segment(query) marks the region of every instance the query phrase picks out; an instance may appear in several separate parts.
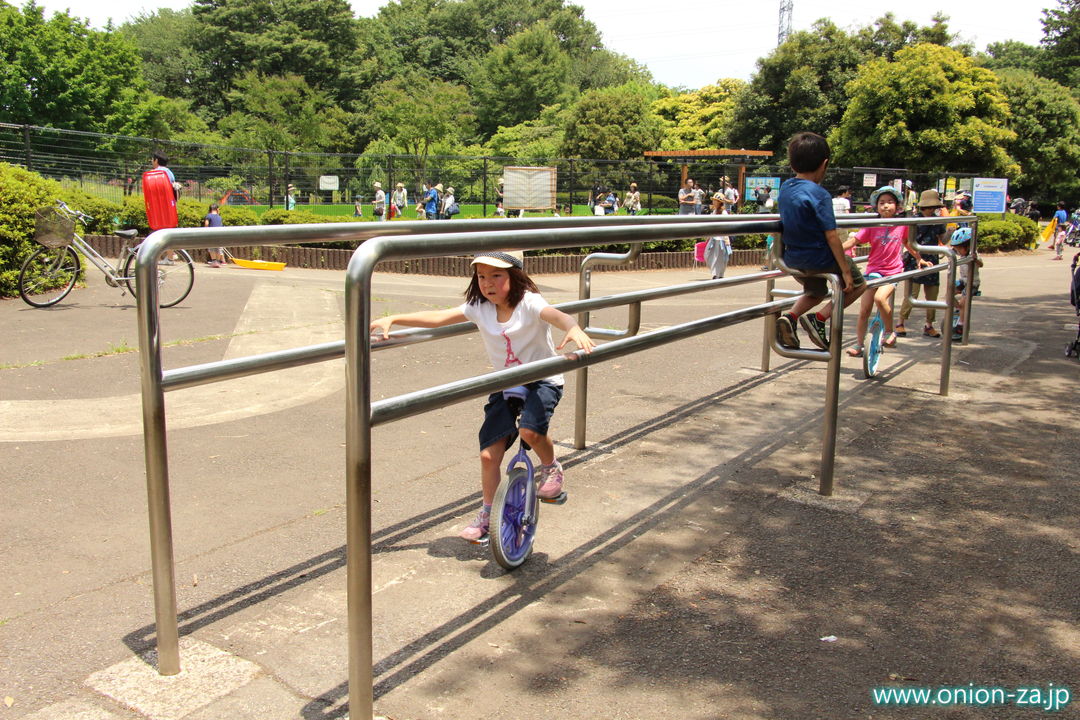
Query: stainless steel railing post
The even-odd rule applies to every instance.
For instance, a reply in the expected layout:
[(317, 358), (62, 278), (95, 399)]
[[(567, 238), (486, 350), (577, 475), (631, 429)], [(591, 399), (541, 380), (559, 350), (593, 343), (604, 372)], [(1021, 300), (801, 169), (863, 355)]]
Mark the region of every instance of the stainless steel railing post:
[[(579, 300), (591, 298), (591, 268), (596, 265), (625, 265), (634, 261), (641, 253), (642, 243), (631, 244), (630, 250), (626, 254), (604, 253), (592, 253), (583, 260), (579, 272)], [(585, 449), (586, 443), (588, 393), (588, 367), (583, 367), (575, 373), (575, 407), (574, 448)], [(632, 309), (630, 325), (635, 334), (640, 324), (640, 303), (636, 307), (636, 315)], [(587, 311), (578, 314), (578, 324), (584, 330), (589, 329), (590, 315)]]
[(951, 369), (952, 321), (955, 308), (955, 288), (957, 257), (956, 253), (950, 248), (946, 248), (944, 254), (948, 262), (945, 306), (945, 317), (942, 324), (942, 348), (941, 367), (939, 383), (939, 395), (948, 396)]
[(840, 374), (842, 353), (840, 352), (843, 339), (843, 327), (844, 301), (842, 278), (836, 275), (826, 275), (832, 291), (832, 314), (830, 322), (830, 338), (826, 385), (819, 488), (819, 495), (828, 496), (833, 495), (833, 481), (835, 461)]
[(371, 534), (371, 420), (370, 339), (369, 328), (371, 320), (370, 281), (374, 263), (370, 262), (371, 254), (361, 249), (354, 253), (347, 268), (345, 289), (346, 321), (346, 490), (347, 542), (348, 692), (350, 717), (373, 718), (372, 575)]
[(168, 467), (164, 395), (163, 388), (157, 277), (157, 260), (167, 235), (155, 233), (142, 243), (136, 262), (137, 309), (140, 356), (144, 444), (157, 650), (158, 654), (158, 672), (163, 675), (177, 675), (180, 671), (179, 645)]

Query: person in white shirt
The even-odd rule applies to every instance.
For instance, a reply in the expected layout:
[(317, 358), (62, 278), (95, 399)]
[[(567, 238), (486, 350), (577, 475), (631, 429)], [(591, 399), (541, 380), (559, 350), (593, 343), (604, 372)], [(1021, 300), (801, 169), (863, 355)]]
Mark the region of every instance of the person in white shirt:
[[(394, 324), (416, 327), (438, 327), (468, 321), (475, 322), (492, 366), (498, 370), (553, 357), (571, 341), (587, 354), (595, 345), (572, 317), (548, 304), (523, 269), (521, 253), (487, 252), (477, 255), (472, 262), (473, 275), (465, 294), (466, 303), (454, 308), (386, 316), (370, 323), (371, 334), (386, 337)], [(479, 437), (481, 451), (482, 507), (475, 520), (461, 532), (461, 537), (472, 542), (482, 542), (488, 532), (491, 508), (500, 477), (504, 454), (519, 433), (541, 460), (539, 498), (558, 499), (563, 493), (563, 473), (548, 432), (550, 419), (562, 395), (563, 377), (560, 373), (522, 386), (523, 401), (513, 400), (501, 391), (489, 396)], [(552, 344), (551, 325), (566, 332), (560, 345)]]
[(375, 189), (375, 194), (373, 206), (373, 212), (377, 220), (381, 221), (386, 220), (386, 196), (381, 184), (381, 182), (376, 181), (373, 185)]

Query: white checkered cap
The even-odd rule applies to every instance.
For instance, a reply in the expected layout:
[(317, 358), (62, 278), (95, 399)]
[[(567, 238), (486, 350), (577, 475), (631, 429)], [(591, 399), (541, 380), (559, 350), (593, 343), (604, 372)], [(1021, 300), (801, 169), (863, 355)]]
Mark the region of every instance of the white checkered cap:
[(507, 252), (501, 252), (498, 251), (481, 253), (475, 256), (471, 263), (472, 265), (483, 264), (499, 268), (509, 268), (514, 267), (519, 269), (523, 269), (523, 254), (521, 251)]

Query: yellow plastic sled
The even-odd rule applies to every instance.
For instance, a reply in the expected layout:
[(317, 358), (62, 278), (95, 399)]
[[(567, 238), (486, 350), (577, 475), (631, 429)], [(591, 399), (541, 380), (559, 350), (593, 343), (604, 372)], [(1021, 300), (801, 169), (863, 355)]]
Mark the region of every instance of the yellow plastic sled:
[(259, 260), (251, 260), (236, 258), (226, 249), (224, 249), (226, 256), (235, 264), (240, 267), (251, 269), (277, 271), (283, 270), (286, 266), (286, 262), (279, 262)]

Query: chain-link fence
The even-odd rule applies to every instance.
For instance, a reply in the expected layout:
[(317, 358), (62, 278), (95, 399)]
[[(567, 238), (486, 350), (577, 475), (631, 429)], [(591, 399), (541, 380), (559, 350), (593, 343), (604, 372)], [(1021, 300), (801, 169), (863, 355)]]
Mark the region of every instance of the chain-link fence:
[[(166, 153), (178, 181), (184, 185), (184, 195), (201, 201), (283, 207), (289, 185), (294, 186), (293, 197), (299, 206), (319, 214), (348, 214), (355, 201), (371, 202), (377, 180), (389, 194), (399, 182), (407, 190), (409, 203), (414, 205), (425, 182), (454, 188), (458, 204), (474, 206), (480, 215), (493, 216), (504, 166), (540, 166), (557, 168), (557, 205), (581, 210), (600, 188), (615, 190), (620, 199), (632, 181), (637, 183), (644, 213), (671, 213), (677, 210), (677, 192), (684, 178), (690, 175), (709, 194), (727, 179), (738, 187), (744, 204), (752, 203), (756, 186), (776, 187), (792, 175), (790, 168), (728, 158), (722, 161), (698, 157), (614, 161), (525, 157), (429, 156), (279, 152), (93, 133), (0, 123), (0, 161), (19, 165), (108, 200), (119, 202), (124, 196), (141, 193), (141, 175), (155, 149)], [(971, 188), (971, 174), (917, 173), (901, 169), (865, 168), (830, 168), (823, 183), (833, 193), (842, 184), (851, 188), (855, 206), (866, 202), (874, 188), (910, 179), (915, 189)]]

